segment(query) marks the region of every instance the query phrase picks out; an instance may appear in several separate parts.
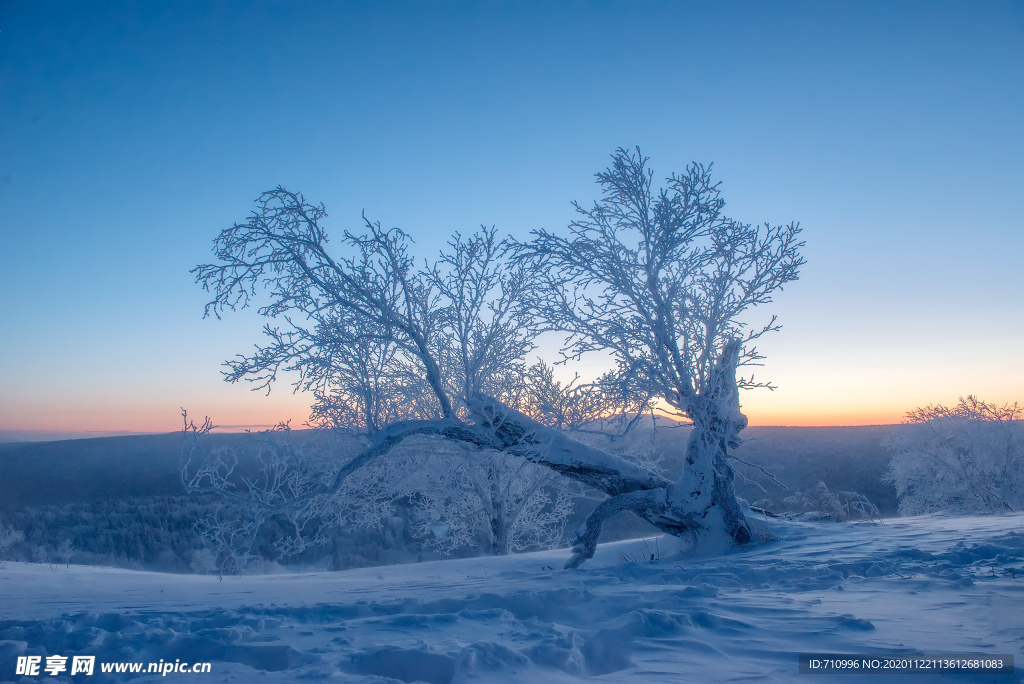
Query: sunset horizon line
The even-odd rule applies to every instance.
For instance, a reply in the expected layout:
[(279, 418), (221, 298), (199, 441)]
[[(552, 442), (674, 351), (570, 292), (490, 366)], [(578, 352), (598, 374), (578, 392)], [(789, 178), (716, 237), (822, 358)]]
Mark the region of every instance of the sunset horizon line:
[[(0, 428), (0, 444), (60, 441), (70, 441), (116, 437), (138, 437), (168, 435), (181, 433), (181, 429), (105, 429), (89, 430), (67, 429), (34, 429)], [(859, 428), (899, 426), (906, 423), (900, 421), (894, 422), (866, 422), (862, 423), (844, 422), (751, 423), (746, 428)], [(212, 432), (223, 434), (243, 434), (247, 431), (260, 432), (276, 427), (279, 423), (269, 424), (244, 424), (216, 425)], [(297, 431), (317, 429), (304, 422), (291, 428)]]

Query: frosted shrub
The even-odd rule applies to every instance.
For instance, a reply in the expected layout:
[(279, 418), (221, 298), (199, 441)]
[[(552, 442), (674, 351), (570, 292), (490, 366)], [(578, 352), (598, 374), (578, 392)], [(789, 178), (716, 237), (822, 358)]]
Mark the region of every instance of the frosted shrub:
[(64, 539), (57, 549), (56, 554), (62, 564), (63, 563), (69, 569), (70, 561), (74, 556), (76, 551), (73, 545), (69, 539)]
[(1, 560), (7, 551), (24, 540), (24, 533), (0, 522), (0, 558)]
[(807, 492), (799, 492), (785, 499), (784, 504), (790, 511), (803, 511), (811, 513), (812, 517), (819, 520), (832, 520), (838, 522), (850, 522), (854, 520), (876, 520), (880, 518), (880, 513), (877, 507), (864, 496), (856, 492), (849, 491), (831, 492), (824, 482), (819, 481), (815, 488)]
[(202, 548), (193, 552), (189, 567), (194, 573), (201, 574), (212, 574), (218, 572), (219, 568), (217, 559), (213, 552), (207, 548)]
[(901, 515), (915, 515), (946, 510), (964, 513), (990, 513), (1019, 511), (1024, 505), (1024, 427), (1021, 408), (1017, 403), (1000, 407), (969, 396), (950, 408), (939, 405), (920, 408), (908, 414), (904, 422), (908, 427), (886, 445), (892, 456), (889, 470), (884, 479), (896, 487)]

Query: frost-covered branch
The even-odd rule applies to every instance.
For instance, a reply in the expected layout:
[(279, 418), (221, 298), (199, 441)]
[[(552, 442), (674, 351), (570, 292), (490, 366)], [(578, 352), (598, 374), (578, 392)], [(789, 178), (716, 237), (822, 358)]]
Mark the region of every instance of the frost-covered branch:
[(387, 230), (363, 216), (365, 233), (344, 232), (341, 242), (347, 253), (334, 257), (327, 252), (327, 234), (320, 222), (327, 216), (323, 206), (310, 205), (302, 195), (279, 187), (262, 195), (248, 221), (223, 230), (214, 243), (219, 263), (201, 265), (192, 270), (198, 283), (215, 296), (204, 311), (219, 318), (225, 311), (248, 307), (262, 290), (271, 300), (257, 310), (263, 317), (285, 317), (291, 327), (286, 333), (267, 325), (266, 332), (272, 343), (228, 365), (227, 379), (232, 382), (248, 376), (267, 388), (280, 369), (300, 371), (299, 389), (313, 389), (333, 365), (323, 360), (325, 334), (333, 343), (369, 337), (395, 345), (422, 364), (424, 378), (434, 394), (443, 418), (455, 415), (449, 395), (445, 392), (441, 369), (431, 349), (437, 346), (432, 334), (436, 327), (437, 293), (413, 264), (407, 234), (396, 228)]

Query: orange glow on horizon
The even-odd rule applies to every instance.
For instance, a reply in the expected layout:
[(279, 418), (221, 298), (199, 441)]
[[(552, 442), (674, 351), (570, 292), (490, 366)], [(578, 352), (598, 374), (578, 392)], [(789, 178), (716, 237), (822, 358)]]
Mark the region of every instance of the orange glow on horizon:
[(887, 425), (901, 423), (908, 411), (922, 404), (909, 399), (884, 402), (822, 401), (814, 403), (790, 397), (786, 398), (773, 396), (761, 396), (744, 402), (741, 409), (747, 417), (750, 426), (774, 426), (809, 427)]
[(247, 429), (262, 430), (290, 420), (293, 427), (304, 428), (309, 415), (310, 398), (285, 392), (267, 395), (244, 392), (228, 398), (222, 397), (210, 398), (192, 397), (177, 403), (140, 398), (125, 399), (102, 398), (91, 402), (69, 402), (61, 405), (44, 407), (41, 402), (23, 402), (16, 406), (0, 406), (0, 432), (15, 433), (31, 440), (33, 435), (66, 435), (98, 436), (122, 433), (141, 434), (161, 434), (181, 431), (184, 425), (180, 406), (188, 408), (188, 419), (200, 424), (208, 415), (219, 432), (241, 432)]
[[(269, 395), (228, 386), (197, 391), (173, 401), (137, 396), (67, 397), (57, 404), (41, 397), (0, 404), (0, 434), (0, 438), (41, 439), (46, 435), (96, 436), (122, 433), (167, 433), (180, 431), (183, 426), (180, 406), (188, 407), (190, 419), (200, 423), (207, 414), (220, 432), (241, 432), (247, 429), (258, 431), (289, 421), (293, 428), (305, 428), (313, 400), (309, 394), (274, 391)], [(953, 404), (959, 395), (918, 389), (912, 393), (876, 393), (856, 395), (848, 392), (838, 398), (780, 389), (774, 392), (741, 393), (741, 404), (750, 426), (837, 427), (900, 424), (908, 411), (934, 403)], [(979, 393), (980, 398), (998, 405), (1012, 401), (1001, 392)]]
[(851, 413), (826, 413), (805, 415), (795, 414), (784, 414), (762, 413), (754, 415), (748, 415), (749, 426), (754, 427), (846, 427), (900, 424), (903, 420), (905, 412), (896, 413), (865, 410), (861, 412)]

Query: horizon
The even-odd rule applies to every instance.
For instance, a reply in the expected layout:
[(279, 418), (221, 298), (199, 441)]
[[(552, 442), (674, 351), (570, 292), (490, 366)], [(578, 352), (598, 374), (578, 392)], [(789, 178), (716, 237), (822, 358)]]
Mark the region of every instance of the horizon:
[[(539, 227), (565, 234), (575, 200), (587, 206), (598, 194), (592, 177), (607, 166), (614, 148), (640, 146), (659, 180), (695, 161), (713, 164), (729, 216), (747, 223), (802, 224), (807, 263), (773, 303), (754, 309), (753, 327), (777, 313), (783, 330), (758, 341), (766, 360), (756, 373), (778, 389), (740, 394), (751, 427), (849, 427), (899, 424), (908, 411), (970, 395), (998, 405), (1024, 400), (1024, 310), (1019, 299), (1019, 255), (1024, 252), (1024, 208), (1016, 197), (1024, 183), (1024, 81), (1024, 5), (1006, 0), (975, 5), (915, 0), (834, 5), (794, 0), (769, 6), (735, 1), (706, 6), (665, 2), (433, 6), (403, 1), (383, 7), (348, 3), (181, 5), (7, 4), (0, 14), (0, 179), (5, 212), (0, 270), (0, 315), (7, 325), (0, 362), (0, 435), (155, 434), (176, 432), (182, 406), (225, 425), (254, 427), (306, 422), (312, 398), (280, 380), (269, 395), (221, 381), (221, 363), (261, 342), (262, 319), (252, 311), (203, 320), (207, 299), (188, 270), (211, 259), (210, 245), (220, 230), (246, 218), (258, 193), (280, 184), (326, 206), (329, 234), (359, 228), (361, 212), (416, 239), (417, 261), (434, 257), (453, 231), (495, 224), (501, 234), (522, 238)], [(591, 359), (560, 371), (590, 377), (605, 369)], [(546, 340), (537, 352), (555, 360), (557, 344)]]
[[(181, 430), (156, 432), (101, 431), (91, 432), (73, 432), (0, 430), (0, 445), (25, 444), (96, 439), (115, 437), (141, 437), (174, 435), (181, 434)], [(905, 423), (888, 423), (886, 424), (842, 425), (749, 425), (747, 429), (842, 429), (899, 427)], [(275, 427), (272, 425), (253, 425), (249, 426), (215, 426), (210, 434), (244, 434), (248, 432), (257, 433)], [(303, 425), (291, 429), (299, 431), (331, 428), (317, 428)]]

